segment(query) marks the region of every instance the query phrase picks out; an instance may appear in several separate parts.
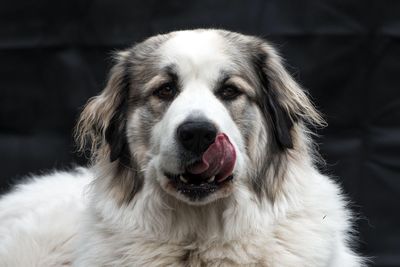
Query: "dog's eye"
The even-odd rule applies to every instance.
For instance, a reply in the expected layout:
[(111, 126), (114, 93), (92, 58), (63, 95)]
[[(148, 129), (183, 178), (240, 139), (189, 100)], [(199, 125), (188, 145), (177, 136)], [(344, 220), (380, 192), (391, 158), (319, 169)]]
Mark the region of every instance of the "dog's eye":
[(154, 95), (160, 99), (163, 100), (167, 101), (172, 100), (175, 96), (177, 92), (177, 90), (176, 86), (172, 83), (166, 83), (154, 91), (153, 95)]
[(226, 100), (232, 100), (236, 98), (242, 94), (242, 93), (239, 89), (234, 86), (230, 85), (227, 85), (223, 87), (217, 92), (217, 94), (221, 99)]

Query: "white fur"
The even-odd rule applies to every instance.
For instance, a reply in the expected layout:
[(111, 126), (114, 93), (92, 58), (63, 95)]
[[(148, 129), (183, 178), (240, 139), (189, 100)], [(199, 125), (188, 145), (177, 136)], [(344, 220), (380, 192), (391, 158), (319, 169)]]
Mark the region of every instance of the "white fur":
[[(103, 175), (98, 165), (94, 165), (93, 170), (80, 169), (76, 172), (59, 172), (32, 179), (0, 199), (0, 267), (59, 266), (95, 267), (104, 266), (240, 266), (296, 267), (303, 266), (354, 267), (363, 265), (361, 259), (353, 253), (349, 245), (350, 239), (351, 217), (339, 188), (332, 180), (318, 172), (313, 165), (310, 155), (305, 154), (301, 159), (289, 160), (281, 191), (273, 202), (268, 200), (260, 201), (249, 188), (247, 180), (243, 176), (249, 159), (244, 154), (244, 145), (239, 130), (224, 107), (210, 91), (219, 68), (229, 66), (229, 58), (225, 56), (219, 38), (213, 33), (203, 33), (183, 32), (166, 43), (162, 52), (166, 63), (173, 61), (178, 65), (182, 73), (184, 90), (167, 111), (162, 121), (155, 126), (152, 133), (152, 158), (147, 169), (143, 187), (129, 204), (118, 205), (94, 178)], [(223, 199), (211, 198), (202, 205), (195, 206), (179, 197), (164, 193), (162, 168), (174, 168), (174, 143), (172, 135), (178, 125), (188, 116), (197, 112), (214, 121), (223, 132), (227, 132), (238, 153), (235, 171), (240, 178), (234, 181), (233, 191)]]
[(77, 236), (78, 227), (81, 222), (82, 212), (88, 203), (85, 197), (85, 187), (90, 180), (91, 174), (87, 169), (80, 168), (75, 172), (57, 172), (40, 177), (30, 178), (26, 183), (18, 185), (11, 193), (2, 197), (0, 203), (0, 267), (59, 266), (69, 266), (72, 260), (73, 244)]

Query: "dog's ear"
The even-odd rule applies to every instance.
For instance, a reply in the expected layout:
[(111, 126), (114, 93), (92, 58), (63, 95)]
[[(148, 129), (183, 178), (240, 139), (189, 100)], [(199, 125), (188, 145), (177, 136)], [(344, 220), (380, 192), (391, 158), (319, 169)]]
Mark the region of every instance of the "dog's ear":
[(122, 101), (116, 109), (112, 118), (105, 132), (105, 138), (110, 148), (110, 161), (113, 162), (119, 159), (126, 165), (129, 158), (129, 153), (126, 136), (126, 116), (127, 106), (126, 95)]
[(79, 149), (82, 150), (86, 149), (89, 143), (90, 150), (94, 158), (101, 155), (108, 156), (110, 161), (112, 162), (118, 159), (124, 163), (128, 163), (129, 157), (129, 152), (126, 137), (126, 116), (130, 83), (130, 79), (128, 70), (129, 68), (126, 58), (126, 53), (119, 53), (116, 58), (117, 63), (111, 70), (109, 79), (105, 88), (101, 94), (90, 99), (82, 112), (75, 129), (75, 135)]
[(305, 92), (291, 76), (284, 67), (281, 59), (273, 47), (262, 41), (261, 40), (256, 49), (253, 59), (262, 90), (260, 90), (261, 94), (258, 98), (259, 104), (265, 118), (271, 125), (273, 138), (280, 149), (293, 149), (294, 143), (292, 132), (293, 125), (299, 122), (307, 122), (313, 125), (323, 125), (324, 121), (309, 99)]
[[(136, 161), (130, 151), (127, 140), (126, 125), (128, 108), (129, 100), (128, 100), (131, 88), (131, 74), (132, 64), (130, 60), (130, 52), (119, 52), (116, 58), (117, 63), (111, 70), (109, 79), (105, 88), (99, 95), (90, 99), (82, 112), (75, 129), (75, 136), (79, 149), (83, 152), (89, 146), (93, 163), (100, 163), (99, 167), (103, 175), (96, 178), (102, 177), (104, 181), (104, 190), (114, 198), (118, 204), (129, 203), (140, 189), (143, 187), (143, 177), (141, 174)], [(102, 164), (107, 162), (111, 164)]]

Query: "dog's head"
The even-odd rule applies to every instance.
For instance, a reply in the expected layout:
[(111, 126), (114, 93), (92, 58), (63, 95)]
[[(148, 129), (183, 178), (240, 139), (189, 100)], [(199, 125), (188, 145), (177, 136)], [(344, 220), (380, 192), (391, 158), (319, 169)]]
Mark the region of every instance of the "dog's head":
[(305, 94), (282, 66), (280, 58), (272, 47), (262, 39), (220, 30), (195, 30), (175, 32), (150, 38), (128, 50), (119, 53), (107, 86), (100, 95), (90, 100), (83, 112), (77, 127), (78, 141), (83, 148), (87, 139), (91, 140), (95, 161), (105, 169), (105, 176), (112, 177), (108, 185), (120, 201), (129, 201), (145, 186), (159, 187), (176, 198), (191, 204), (199, 205), (229, 196), (239, 186), (255, 193), (272, 197), (279, 184), (279, 174), (284, 168), (285, 158), (293, 151), (303, 149), (304, 122), (318, 123), (322, 121)]

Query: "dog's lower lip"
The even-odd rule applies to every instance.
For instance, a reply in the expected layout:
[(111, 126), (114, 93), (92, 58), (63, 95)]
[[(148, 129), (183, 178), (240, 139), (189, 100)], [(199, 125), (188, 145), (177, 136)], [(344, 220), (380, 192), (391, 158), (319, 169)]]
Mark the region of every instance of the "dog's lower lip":
[(195, 186), (193, 185), (200, 186), (211, 185), (220, 186), (225, 183), (232, 180), (233, 179), (233, 175), (231, 175), (224, 179), (221, 179), (217, 180), (215, 176), (210, 177), (207, 179), (203, 179), (200, 181), (194, 182), (189, 179), (185, 177), (185, 173), (181, 174), (173, 174), (166, 172), (165, 171), (165, 176), (170, 180), (181, 185), (186, 186), (184, 185), (191, 186)]

